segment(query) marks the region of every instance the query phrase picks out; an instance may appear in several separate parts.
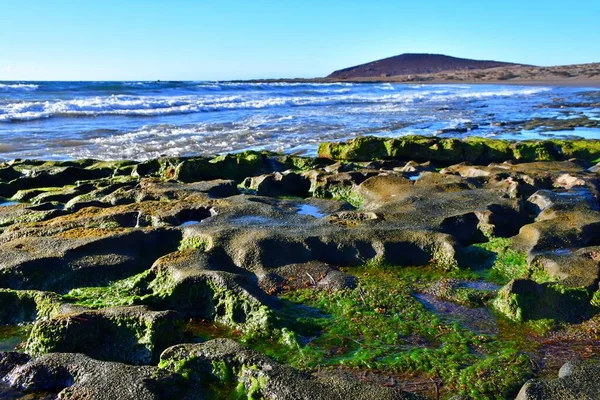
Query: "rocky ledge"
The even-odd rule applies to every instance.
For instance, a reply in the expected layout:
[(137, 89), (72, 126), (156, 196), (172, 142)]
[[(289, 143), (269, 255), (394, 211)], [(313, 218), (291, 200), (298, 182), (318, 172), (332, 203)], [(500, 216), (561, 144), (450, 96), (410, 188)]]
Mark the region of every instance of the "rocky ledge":
[(396, 399), (595, 398), (598, 388), (600, 305), (600, 216), (598, 203), (600, 142), (579, 140), (513, 142), (476, 138), (462, 140), (424, 137), (390, 139), (363, 137), (343, 143), (322, 143), (318, 159), (255, 151), (215, 157), (164, 158), (142, 162), (85, 160), (61, 162), (16, 160), (0, 165), (0, 337), (0, 397), (36, 399), (231, 399)]

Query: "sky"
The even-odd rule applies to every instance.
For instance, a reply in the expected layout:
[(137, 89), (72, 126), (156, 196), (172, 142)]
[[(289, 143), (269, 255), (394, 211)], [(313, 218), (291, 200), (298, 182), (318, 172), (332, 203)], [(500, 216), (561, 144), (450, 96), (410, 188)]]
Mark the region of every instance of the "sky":
[(542, 65), (600, 62), (600, 0), (561, 1), (555, 0), (458, 0), (448, 1), (350, 0), (304, 1), (274, 0), (168, 0), (0, 0), (0, 80), (210, 80), (310, 77), (324, 76), (335, 70), (403, 53), (436, 53), (478, 59), (488, 59)]

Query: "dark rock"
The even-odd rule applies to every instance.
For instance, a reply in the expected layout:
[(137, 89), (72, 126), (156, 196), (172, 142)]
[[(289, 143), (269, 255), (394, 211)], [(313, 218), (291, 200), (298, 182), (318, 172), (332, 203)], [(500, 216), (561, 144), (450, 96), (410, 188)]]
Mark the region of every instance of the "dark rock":
[[(186, 388), (184, 379), (180, 376), (159, 368), (147, 366), (140, 367), (111, 362), (98, 361), (81, 354), (56, 353), (42, 356), (16, 367), (4, 378), (12, 387), (30, 391), (59, 391), (58, 398), (106, 400), (120, 399), (125, 400), (154, 400), (172, 398), (180, 398)], [(197, 392), (197, 398), (202, 399), (203, 392)]]
[(553, 380), (544, 381), (537, 379), (530, 380), (524, 385), (517, 396), (516, 400), (568, 400), (597, 399), (600, 391), (600, 366), (598, 363), (581, 361), (569, 361), (561, 367), (558, 378)]

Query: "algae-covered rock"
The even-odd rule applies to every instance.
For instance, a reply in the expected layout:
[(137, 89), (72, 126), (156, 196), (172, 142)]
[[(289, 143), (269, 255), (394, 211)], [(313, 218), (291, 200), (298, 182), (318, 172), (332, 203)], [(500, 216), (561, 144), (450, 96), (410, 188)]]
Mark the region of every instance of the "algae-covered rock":
[(359, 137), (343, 142), (329, 142), (321, 143), (318, 153), (320, 157), (336, 160), (365, 161), (375, 159), (390, 159), (424, 161), (429, 161), (447, 165), (467, 161), (472, 163), (485, 164), (512, 160), (522, 162), (557, 160), (566, 160), (570, 158), (579, 158), (591, 161), (600, 158), (600, 142), (596, 140), (579, 140), (509, 141), (481, 138), (470, 138), (463, 140), (451, 138), (415, 136), (406, 136), (394, 139), (370, 137)]
[(225, 339), (216, 339), (200, 344), (182, 344), (167, 349), (161, 356), (160, 366), (170, 371), (180, 373), (192, 379), (224, 383), (229, 382), (241, 385), (237, 392), (250, 398), (290, 400), (346, 399), (350, 398), (359, 400), (376, 399), (419, 399), (420, 396), (412, 395), (395, 389), (372, 385), (353, 380), (345, 379), (333, 373), (322, 376), (310, 376), (287, 366), (281, 365), (261, 354), (242, 346), (233, 340)]
[[(4, 381), (14, 388), (28, 391), (45, 391), (58, 393), (58, 398), (63, 399), (126, 400), (153, 400), (181, 398), (186, 388), (185, 382), (181, 376), (156, 367), (146, 366), (134, 366), (118, 363), (95, 360), (82, 354), (60, 353), (55, 353), (38, 357), (31, 360), (26, 359), (14, 360), (9, 371), (0, 374)], [(202, 398), (203, 393), (198, 391), (197, 398)], [(0, 359), (4, 353), (0, 353)]]
[(100, 360), (117, 361), (138, 365), (148, 364), (157, 359), (161, 351), (181, 340), (183, 325), (182, 315), (174, 311), (153, 311), (143, 306), (134, 306), (130, 307), (121, 307), (59, 315), (49, 319), (39, 321), (34, 325), (27, 343), (27, 350), (30, 354), (37, 355), (53, 352), (79, 352)]
[(139, 282), (150, 294), (146, 296), (143, 301), (156, 307), (180, 310), (185, 316), (198, 317), (217, 322), (253, 334), (261, 332), (267, 333), (272, 324), (273, 314), (269, 306), (274, 303), (247, 276), (225, 271), (219, 271), (219, 264), (210, 261), (203, 248), (190, 248), (159, 258), (153, 266), (145, 282)]
[(493, 303), (495, 309), (513, 321), (521, 322), (530, 320), (553, 319), (572, 322), (581, 320), (590, 316), (590, 295), (586, 289), (580, 289), (566, 288), (556, 283), (547, 283), (539, 284), (532, 280), (524, 279), (515, 279), (502, 288)]
[(231, 179), (239, 182), (248, 177), (278, 171), (282, 171), (286, 168), (277, 162), (269, 153), (265, 153), (253, 151), (247, 151), (242, 153), (221, 155), (213, 158), (204, 157), (185, 158), (176, 166), (170, 178), (185, 182), (192, 182), (204, 180), (219, 179)]

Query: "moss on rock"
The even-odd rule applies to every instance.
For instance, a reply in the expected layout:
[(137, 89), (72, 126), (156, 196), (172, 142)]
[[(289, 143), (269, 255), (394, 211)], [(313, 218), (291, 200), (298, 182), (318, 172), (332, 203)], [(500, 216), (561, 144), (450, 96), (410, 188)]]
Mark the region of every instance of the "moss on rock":
[(472, 163), (487, 164), (491, 162), (517, 161), (524, 162), (560, 160), (564, 160), (574, 157), (592, 161), (600, 158), (600, 140), (578, 140), (508, 141), (473, 137), (462, 140), (450, 138), (415, 136), (406, 136), (393, 139), (370, 137), (358, 137), (345, 142), (326, 142), (320, 144), (318, 153), (320, 157), (336, 160), (366, 161), (377, 159), (415, 160), (420, 162), (429, 161), (447, 165), (467, 161)]

